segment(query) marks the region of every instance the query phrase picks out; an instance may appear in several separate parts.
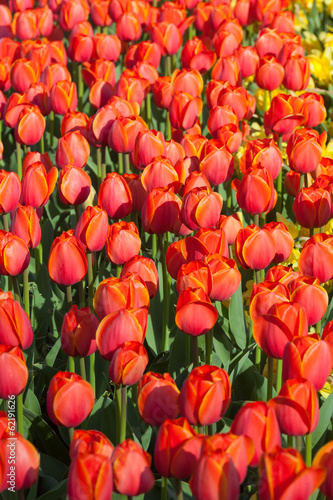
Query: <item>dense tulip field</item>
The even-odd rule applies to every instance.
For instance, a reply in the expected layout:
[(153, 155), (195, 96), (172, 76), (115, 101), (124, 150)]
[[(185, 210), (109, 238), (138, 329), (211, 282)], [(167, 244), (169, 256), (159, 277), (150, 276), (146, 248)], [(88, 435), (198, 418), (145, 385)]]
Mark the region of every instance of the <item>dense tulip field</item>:
[(333, 498), (333, 0), (151, 0), (0, 0), (0, 499), (5, 500), (160, 500), (300, 500)]

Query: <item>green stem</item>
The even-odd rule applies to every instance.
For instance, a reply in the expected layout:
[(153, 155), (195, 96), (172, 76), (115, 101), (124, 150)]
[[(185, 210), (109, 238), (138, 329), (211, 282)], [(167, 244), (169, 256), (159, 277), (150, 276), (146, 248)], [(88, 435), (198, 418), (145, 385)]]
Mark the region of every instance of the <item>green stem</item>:
[(129, 174), (131, 169), (130, 168), (130, 162), (129, 155), (128, 153), (124, 153), (124, 161), (125, 169), (125, 173)]
[(198, 337), (196, 336), (192, 336), (192, 340), (193, 356), (193, 367), (195, 367), (199, 366), (199, 361), (198, 342)]
[(282, 385), (282, 359), (278, 359), (277, 362), (277, 369), (276, 386), (276, 392), (279, 393)]
[(93, 263), (92, 252), (88, 251), (87, 254), (88, 272), (87, 270), (88, 286), (88, 295), (89, 293), (88, 300), (89, 306), (92, 310), (93, 308), (94, 288), (93, 267)]
[(102, 148), (98, 147), (96, 149), (96, 154), (97, 172), (97, 185), (98, 191), (101, 184), (102, 178), (102, 173), (101, 154), (101, 149)]
[(16, 146), (17, 164), (17, 173), (20, 179), (22, 178), (22, 155), (21, 146), (16, 140)]
[(81, 282), (78, 282), (79, 302), (79, 307), (82, 308), (84, 307), (85, 303), (84, 296), (84, 292), (83, 281), (79, 281)]
[(16, 401), (17, 421), (17, 429), (19, 433), (23, 435), (24, 434), (23, 431), (24, 430), (23, 423), (23, 392), (16, 397)]
[(29, 279), (28, 274), (29, 272), (27, 267), (23, 272), (23, 295), (24, 309), (26, 313), (29, 317), (30, 316), (29, 297)]
[(121, 405), (121, 386), (116, 384), (115, 388), (115, 392), (116, 412), (116, 445), (120, 444), (121, 422), (121, 414), (122, 410)]
[(40, 153), (43, 154), (44, 154), (45, 149), (44, 140), (44, 135), (42, 135), (40, 142)]
[(121, 385), (121, 413), (120, 434), (120, 443), (124, 441), (126, 438), (126, 433), (127, 413), (127, 388), (125, 385)]
[(71, 442), (73, 441), (74, 431), (74, 427), (70, 427), (68, 429), (70, 443)]
[(296, 436), (296, 448), (299, 452), (300, 453), (302, 454), (303, 448), (303, 443), (302, 436)]
[(305, 439), (306, 443), (305, 456), (305, 462), (307, 467), (311, 467), (312, 463), (312, 434), (310, 433), (306, 435)]
[(213, 337), (213, 329), (212, 329), (206, 333), (205, 335), (205, 339), (206, 359), (206, 364), (211, 365), (212, 363), (212, 357)]
[(71, 373), (75, 373), (75, 358), (71, 356), (68, 356), (68, 360), (69, 372)]
[(171, 77), (172, 73), (172, 56), (168, 55), (166, 55), (165, 64), (165, 75)]
[(40, 267), (40, 263), (42, 259), (41, 260), (41, 255), (42, 247), (40, 243), (34, 250), (35, 262), (35, 277), (37, 277)]
[(84, 357), (80, 357), (79, 359), (80, 365), (80, 370), (81, 376), (85, 381), (87, 380), (86, 371), (85, 363), (85, 359)]
[(71, 308), (73, 304), (72, 293), (71, 285), (67, 285), (69, 286), (66, 286), (66, 296), (68, 308), (69, 309)]
[[(277, 193), (278, 197), (277, 202), (277, 212), (282, 213), (283, 203), (282, 194), (282, 167), (277, 178)], [(282, 154), (282, 135), (279, 135), (278, 142), (278, 147)]]
[(21, 297), (18, 284), (17, 276), (12, 276), (12, 281), (13, 289), (14, 299), (21, 304)]
[(145, 98), (146, 116), (146, 122), (148, 126), (149, 130), (150, 129), (151, 113), (151, 96), (150, 91)]
[(319, 320), (316, 324), (316, 334), (317, 332), (320, 336), (321, 334), (321, 320)]
[(269, 357), (268, 358), (268, 373), (267, 392), (267, 402), (272, 398), (273, 390), (273, 371), (274, 365), (273, 358)]
[(95, 353), (92, 353), (89, 357), (89, 382), (92, 387), (95, 395), (96, 391), (95, 372)]
[(123, 162), (123, 155), (122, 153), (118, 153), (118, 173), (121, 175), (123, 175), (124, 171)]
[(170, 306), (170, 278), (167, 269), (166, 263), (165, 242), (168, 246), (167, 232), (164, 237), (160, 233), (158, 236), (158, 240), (159, 244), (163, 276), (163, 312), (162, 335), (162, 350), (167, 351), (169, 346), (168, 337), (169, 310)]
[(171, 140), (172, 136), (171, 125), (169, 112), (167, 109), (166, 114), (167, 112), (166, 119), (166, 139), (167, 141)]
[(259, 373), (261, 372), (261, 349), (257, 344), (255, 354), (255, 365)]
[(293, 448), (294, 446), (294, 437), (290, 435), (287, 436), (287, 441), (288, 447), (289, 447)]
[(83, 90), (84, 90), (82, 74), (82, 64), (80, 63), (79, 62), (77, 70), (78, 84), (78, 110), (81, 111), (83, 110)]
[(166, 477), (162, 477), (162, 481), (161, 496), (161, 500), (167, 500), (167, 479)]
[(3, 218), (3, 222), (4, 230), (7, 232), (9, 232), (9, 225), (8, 214), (6, 213), (4, 213), (2, 217)]
[(102, 145), (104, 146), (101, 146), (101, 166), (102, 180), (104, 180), (106, 176), (106, 146)]
[(181, 480), (176, 478), (176, 488), (177, 500), (183, 500), (183, 493), (182, 489)]
[(232, 191), (231, 182), (228, 182), (226, 187), (227, 195), (227, 209), (229, 209), (230, 211), (232, 204)]

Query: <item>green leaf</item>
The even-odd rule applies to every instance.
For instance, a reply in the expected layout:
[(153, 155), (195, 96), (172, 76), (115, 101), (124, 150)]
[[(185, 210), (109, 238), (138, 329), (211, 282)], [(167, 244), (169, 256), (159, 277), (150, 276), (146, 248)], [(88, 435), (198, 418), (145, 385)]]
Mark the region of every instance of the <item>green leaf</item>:
[(68, 470), (68, 466), (52, 457), (44, 453), (40, 453), (40, 468), (42, 472), (45, 476), (50, 476), (54, 478), (57, 482), (61, 482), (65, 474)]
[(318, 450), (322, 446), (327, 430), (331, 421), (333, 417), (333, 393), (331, 393), (325, 401), (321, 407), (319, 413), (319, 420), (318, 424), (316, 428), (312, 434), (312, 446), (315, 447), (318, 443)]
[(38, 500), (62, 500), (66, 498), (67, 486), (67, 479), (65, 479), (54, 488), (50, 491), (46, 493), (39, 497), (38, 496)]
[(28, 389), (24, 401), (24, 407), (31, 411), (38, 416), (42, 416), (40, 405), (38, 399), (34, 393), (31, 389)]
[(236, 344), (240, 349), (244, 349), (247, 345), (248, 341), (248, 338), (245, 325), (243, 304), (242, 289), (241, 284), (236, 292), (232, 295), (230, 302), (229, 310), (230, 332)]

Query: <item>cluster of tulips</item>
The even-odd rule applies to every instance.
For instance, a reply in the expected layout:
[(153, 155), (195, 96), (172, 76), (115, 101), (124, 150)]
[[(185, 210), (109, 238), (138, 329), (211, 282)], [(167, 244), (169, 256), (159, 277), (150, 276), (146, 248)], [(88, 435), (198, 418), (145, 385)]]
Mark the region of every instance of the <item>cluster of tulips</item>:
[[(233, 500), (256, 493), (260, 500), (308, 498), (320, 488), (319, 494), (333, 500), (333, 441), (328, 438), (314, 455), (310, 438), (318, 425), (322, 401), (318, 395), (328, 381), (333, 368), (333, 321), (327, 321), (330, 297), (326, 283), (333, 279), (333, 236), (325, 230), (333, 215), (333, 159), (325, 155), (328, 129), (322, 125), (328, 115), (323, 96), (310, 90), (310, 64), (294, 24), (293, 3), (288, 0), (182, 0), (150, 3), (146, 0), (11, 0), (0, 2), (0, 140), (0, 210), (4, 227), (0, 231), (0, 271), (4, 290), (0, 292), (0, 396), (3, 405), (16, 396), (14, 430), (5, 411), (0, 411), (0, 492), (8, 490), (11, 467), (9, 439), (15, 442), (15, 491), (30, 489), (29, 500), (46, 496), (39, 484), (40, 455), (23, 423), (30, 403), (23, 395), (33, 391), (30, 355), (35, 348), (36, 319), (28, 282), (37, 282), (47, 263), (49, 289), (65, 292), (68, 307), (56, 336), (62, 349), (56, 372), (46, 381), (43, 416), (63, 439), (63, 427), (68, 427), (70, 465), (65, 477), (68, 500), (109, 500), (114, 493), (131, 498), (153, 490), (165, 500), (171, 487), (182, 500), (184, 487), (198, 500)], [(217, 365), (219, 340), (213, 329), (232, 322), (231, 308), (250, 332), (244, 346), (261, 378), (266, 364), (265, 402), (249, 395), (242, 407), (234, 399), (230, 366)], [(107, 424), (116, 431), (113, 444), (100, 429), (91, 428), (89, 417), (100, 397), (98, 379), (104, 376), (108, 381), (104, 397), (115, 405), (115, 418)], [(176, 380), (167, 372), (150, 369), (156, 355), (172, 350), (174, 324), (185, 337), (185, 366), (178, 366)], [(128, 387), (140, 424), (153, 431), (149, 444), (140, 443), (127, 420)], [(147, 325), (152, 322), (151, 307), (161, 316), (156, 353), (146, 340)], [(65, 211), (76, 215), (54, 218), (56, 237), (43, 247), (46, 223), (52, 221), (51, 213)], [(219, 348), (230, 351), (228, 360), (241, 354), (237, 340), (222, 327), (226, 341)], [(281, 213), (291, 216), (305, 236), (296, 249), (290, 226), (282, 222)], [(242, 292), (248, 272), (255, 276), (244, 318)], [(8, 149), (16, 156), (17, 170), (7, 168)], [(99, 373), (96, 359), (102, 359), (109, 372)], [(48, 364), (35, 351), (41, 368)], [(259, 123), (261, 136), (251, 135)], [(332, 426), (331, 416), (323, 425)]]

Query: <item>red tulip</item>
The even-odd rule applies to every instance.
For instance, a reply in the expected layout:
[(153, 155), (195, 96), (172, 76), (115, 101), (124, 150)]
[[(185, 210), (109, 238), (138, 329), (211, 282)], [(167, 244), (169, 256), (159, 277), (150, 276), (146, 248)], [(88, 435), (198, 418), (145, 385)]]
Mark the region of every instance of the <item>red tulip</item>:
[(9, 213), (16, 209), (18, 205), (21, 194), (22, 188), (21, 183), (18, 176), (15, 172), (8, 172), (2, 169), (0, 171), (0, 213), (2, 214)]
[(307, 240), (302, 249), (299, 259), (299, 266), (300, 272), (304, 275), (315, 277), (319, 279), (320, 283), (323, 283), (329, 280), (333, 277), (333, 237), (323, 233), (318, 233), (313, 236), (308, 240)]
[(29, 205), (35, 208), (46, 205), (57, 181), (58, 172), (57, 168), (52, 166), (51, 161), (48, 165), (47, 158), (49, 161), (48, 154), (44, 161), (50, 168), (46, 169), (42, 161), (34, 161), (33, 163), (26, 165), (24, 159), (23, 164), (22, 191), (20, 202), (24, 205)]
[(179, 220), (181, 201), (175, 193), (167, 188), (155, 188), (148, 194), (144, 203), (143, 204), (141, 214), (142, 222), (144, 230), (149, 233), (162, 234), (168, 231), (173, 231), (175, 226)]
[(269, 231), (273, 237), (275, 241), (276, 247), (276, 251), (275, 256), (272, 262), (275, 264), (282, 262), (288, 259), (293, 249), (294, 245), (293, 239), (286, 226), (281, 222), (272, 222), (264, 225), (263, 228)]
[(262, 167), (269, 171), (272, 176), (273, 180), (276, 179), (282, 167), (282, 154), (280, 150), (273, 139), (267, 139), (259, 139), (248, 142), (244, 153), (241, 157), (239, 165), (242, 172), (244, 174), (253, 167)]
[(162, 55), (172, 55), (177, 53), (182, 44), (182, 36), (179, 30), (175, 24), (169, 22), (163, 21), (165, 22), (158, 22), (153, 25), (150, 31), (151, 41), (159, 45)]
[(210, 69), (214, 64), (216, 59), (216, 55), (213, 51), (206, 47), (201, 39), (195, 36), (193, 39), (187, 41), (184, 46), (181, 53), (181, 59), (182, 67), (188, 69), (194, 69), (200, 72), (200, 73), (204, 73)]
[(24, 240), (12, 233), (0, 230), (0, 274), (6, 276), (16, 276), (24, 271), (28, 267), (30, 259), (29, 250)]
[(306, 92), (301, 95), (303, 102), (303, 112), (306, 117), (306, 120), (303, 125), (306, 127), (315, 127), (320, 123), (325, 120), (327, 114), (323, 98), (323, 96), (319, 94), (311, 93)]
[(250, 299), (249, 313), (253, 322), (258, 317), (269, 313), (272, 307), (282, 302), (286, 302), (290, 300), (290, 293), (288, 287), (284, 284), (278, 281), (271, 281), (267, 280), (257, 284), (254, 282)]
[(328, 303), (328, 295), (325, 289), (321, 286), (318, 278), (310, 278), (306, 276), (300, 276), (293, 280), (288, 286), (292, 300), (303, 306), (306, 311), (309, 326), (310, 325), (314, 325), (322, 319), (327, 309)]
[(258, 465), (262, 453), (266, 452), (270, 452), (274, 450), (276, 446), (281, 446), (281, 436), (277, 417), (273, 409), (264, 402), (258, 402), (247, 402), (237, 413), (231, 425), (230, 432), (237, 435), (242, 435), (250, 437), (253, 441), (255, 448), (255, 453), (250, 463), (250, 465), (254, 467)]
[(325, 478), (325, 470), (317, 464), (307, 468), (299, 451), (292, 448), (284, 449), (279, 447), (273, 451), (262, 455), (259, 465), (260, 482), (259, 483), (260, 500), (277, 500), (283, 498), (296, 498), (309, 499), (314, 491), (318, 488)]
[(86, 164), (89, 158), (90, 154), (90, 147), (88, 141), (80, 131), (77, 130), (66, 133), (63, 137), (59, 138), (57, 147), (55, 161), (58, 168), (62, 169), (67, 165), (71, 165), (76, 167), (83, 168)]
[(73, 29), (75, 25), (83, 21), (87, 21), (89, 14), (89, 4), (84, 0), (66, 0), (61, 3), (59, 14), (59, 22), (61, 29), (65, 30), (65, 31)]
[(333, 499), (333, 486), (331, 481), (333, 468), (333, 445), (332, 441), (331, 441), (320, 448), (316, 454), (313, 460), (313, 466), (317, 467), (320, 466), (325, 468), (327, 472), (326, 477), (323, 483), (321, 484), (320, 489), (325, 496), (329, 499)]
[(171, 86), (171, 76), (163, 76), (158, 78), (155, 82), (153, 86), (153, 95), (154, 101), (157, 107), (164, 109), (168, 109), (170, 105), (172, 97)]
[(240, 207), (247, 212), (253, 215), (268, 212), (273, 208), (276, 200), (276, 193), (274, 188), (272, 176), (269, 171), (259, 166), (259, 168), (254, 167), (246, 171), (241, 181), (237, 179), (234, 180), (232, 186), (237, 192), (237, 201)]
[(270, 108), (269, 110), (265, 112), (264, 119), (264, 125), (267, 130), (280, 134), (292, 134), (298, 126), (303, 125), (307, 119), (303, 113), (303, 99), (291, 95), (279, 94), (273, 97)]
[(65, 80), (63, 81), (59, 81), (54, 84), (50, 92), (51, 105), (52, 109), (56, 114), (65, 115), (69, 111), (74, 111), (77, 106), (77, 89), (75, 83)]
[(124, 178), (116, 172), (108, 173), (102, 182), (98, 194), (98, 203), (108, 214), (109, 218), (123, 218), (131, 212), (132, 204), (132, 198), (130, 190)]
[(276, 251), (276, 246), (274, 238), (269, 231), (259, 228), (253, 224), (251, 225), (239, 230), (236, 237), (235, 244), (235, 250), (237, 258), (244, 269), (255, 269), (253, 270), (265, 269), (274, 259)]
[(228, 409), (231, 401), (231, 384), (228, 374), (222, 369), (215, 366), (203, 365), (203, 366), (194, 368), (183, 384), (180, 395), (180, 414), (187, 419), (193, 425), (210, 425), (220, 420)]
[(309, 59), (301, 55), (291, 55), (290, 57), (284, 65), (285, 77), (284, 75), (283, 85), (288, 89), (295, 91), (300, 91), (306, 89), (308, 85), (310, 78), (310, 64)]
[(243, 225), (237, 213), (236, 213), (229, 216), (221, 215), (216, 225), (217, 229), (223, 229), (226, 236), (227, 242), (228, 245), (235, 244), (236, 237), (239, 230), (243, 228)]
[(109, 314), (103, 318), (97, 329), (96, 336), (97, 345), (101, 355), (104, 359), (111, 360), (115, 352), (124, 342), (133, 341), (143, 343), (145, 337), (148, 314), (148, 310), (143, 307), (138, 308), (123, 308)]
[(71, 459), (74, 460), (78, 455), (88, 453), (95, 453), (99, 455), (105, 456), (107, 458), (111, 459), (112, 453), (114, 448), (112, 444), (106, 437), (102, 432), (94, 430), (85, 430), (79, 429), (74, 431), (72, 440), (70, 446), (69, 454)]
[(80, 242), (84, 249), (88, 249), (88, 251), (93, 252), (100, 251), (104, 246), (106, 241), (108, 230), (108, 217), (107, 212), (98, 205), (92, 207), (90, 206), (85, 209), (80, 218), (74, 230), (74, 235)]
[(11, 293), (7, 294), (1, 293), (0, 298), (0, 343), (9, 346), (19, 346), (22, 350), (29, 348), (33, 339), (33, 333), (29, 317), (18, 302), (14, 300)]
[(63, 372), (58, 372), (51, 380), (48, 390), (46, 403), (48, 414), (53, 423), (57, 425), (62, 425), (68, 427), (75, 427), (81, 424), (89, 415), (94, 405), (94, 394), (91, 385), (75, 373)]
[(220, 215), (222, 208), (222, 197), (217, 193), (208, 188), (195, 188), (186, 194), (183, 199), (180, 215), (182, 221), (189, 229), (196, 230), (200, 228), (212, 228), (216, 223)]
[(148, 130), (147, 124), (143, 120), (140, 116), (125, 117), (121, 116), (115, 119), (112, 124), (110, 128), (108, 139), (109, 146), (115, 151), (119, 153), (128, 153), (134, 151), (136, 139), (140, 131)]
[(91, 190), (91, 178), (82, 168), (70, 165), (65, 165), (60, 172), (58, 187), (58, 191), (61, 202), (67, 205), (81, 205), (88, 197)]
[(115, 447), (111, 460), (113, 468), (114, 489), (119, 493), (130, 496), (136, 496), (147, 492), (153, 488), (155, 480), (152, 472), (150, 468), (151, 462), (151, 456), (145, 451), (135, 442), (130, 439), (127, 439)]
[(208, 265), (212, 274), (212, 287), (209, 296), (211, 300), (215, 300), (222, 301), (230, 299), (232, 295), (236, 292), (241, 282), (241, 275), (237, 268), (236, 263), (233, 259), (230, 259), (214, 254), (205, 258), (205, 261)]
[(148, 194), (151, 191), (156, 188), (160, 188), (169, 187), (174, 190), (178, 191), (179, 179), (178, 175), (170, 160), (162, 156), (158, 156), (148, 165), (146, 166), (141, 175), (141, 183)]
[(49, 114), (51, 110), (49, 91), (45, 84), (41, 82), (33, 84), (26, 90), (26, 94), (30, 102), (38, 107), (42, 115), (45, 116)]
[(110, 4), (109, 0), (93, 0), (90, 5), (90, 13), (92, 21), (95, 26), (109, 26), (113, 23), (108, 13), (109, 9), (109, 4)]
[(256, 103), (254, 97), (246, 91), (245, 87), (234, 87), (230, 85), (225, 85), (221, 90), (218, 96), (217, 106), (221, 106), (230, 105), (239, 120), (247, 120), (251, 118), (255, 110)]
[(91, 311), (89, 307), (85, 307), (80, 309), (75, 305), (73, 305), (64, 317), (61, 330), (61, 344), (64, 351), (67, 355), (75, 357), (78, 356), (84, 357), (89, 355), (96, 351), (97, 347), (95, 338), (96, 336), (96, 331), (99, 323), (95, 315)]
[(148, 363), (148, 355), (145, 348), (141, 343), (133, 341), (129, 341), (123, 343), (114, 353), (112, 357), (109, 369), (109, 377), (116, 385), (132, 385), (137, 383), (142, 376)]
[(0, 347), (0, 370), (2, 374), (0, 382), (0, 397), (7, 400), (9, 396), (17, 396), (23, 392), (28, 381), (28, 370), (23, 352), (21, 350), (18, 346), (8, 346), (1, 344)]
[(288, 379), (301, 378), (305, 379), (312, 383), (317, 391), (321, 390), (326, 382), (333, 366), (333, 361), (331, 349), (328, 343), (321, 339), (317, 333), (300, 338), (295, 338), (285, 346), (283, 357), (283, 381), (287, 381)]
[(210, 184), (215, 185), (221, 184), (227, 181), (232, 177), (234, 170), (234, 163), (233, 158), (229, 149), (222, 141), (217, 140), (213, 140), (207, 141), (203, 146), (201, 150), (200, 159), (199, 170), (204, 173)]
[(143, 421), (152, 426), (159, 426), (168, 419), (172, 419), (177, 418), (179, 411), (179, 397), (180, 393), (175, 382), (169, 374), (169, 373), (160, 374), (151, 372), (147, 372), (138, 383), (138, 411)]
[(33, 145), (39, 142), (44, 133), (45, 129), (45, 120), (38, 107), (34, 105), (26, 105), (21, 111), (18, 117), (14, 132), (15, 136), (15, 140), (19, 143), (29, 146)]
[(52, 242), (49, 256), (48, 267), (50, 278), (58, 284), (67, 286), (72, 285), (82, 280), (85, 276), (87, 272), (87, 259), (82, 246), (78, 240), (73, 235), (73, 230), (64, 232)]
[(28, 89), (32, 83), (37, 83), (39, 79), (40, 73), (39, 64), (35, 61), (31, 61), (27, 59), (23, 58), (15, 61), (11, 67), (10, 74), (10, 78), (11, 84), (15, 91), (20, 93), (24, 93)]
[(257, 65), (259, 61), (259, 56), (256, 50), (253, 46), (239, 46), (235, 53), (238, 59), (242, 76), (243, 79), (255, 74)]
[(191, 236), (172, 243), (168, 248), (166, 254), (166, 263), (168, 271), (170, 275), (173, 279), (177, 279), (178, 272), (183, 264), (185, 264), (195, 260), (200, 260), (204, 256), (210, 253), (208, 249), (201, 240), (200, 240), (195, 237)]
[(177, 293), (180, 294), (186, 289), (190, 287), (193, 288), (197, 288), (201, 287), (207, 295), (210, 295), (212, 287), (212, 273), (208, 264), (200, 260), (195, 260), (181, 266), (178, 272), (177, 277)]
[(212, 70), (211, 74), (213, 79), (224, 81), (229, 81), (231, 85), (236, 86), (241, 84), (241, 78), (240, 65), (238, 59), (236, 55), (231, 55), (223, 57), (219, 58)]
[(142, 28), (139, 20), (135, 14), (131, 12), (125, 12), (117, 19), (116, 32), (118, 37), (121, 41), (128, 42), (140, 39), (142, 32)]
[(288, 156), (290, 169), (303, 174), (313, 171), (318, 165), (322, 157), (322, 147), (321, 138), (317, 131), (302, 128), (296, 131), (289, 139), (286, 150)]
[(93, 57), (94, 53), (94, 42), (93, 37), (85, 34), (78, 33), (70, 38), (69, 45), (67, 51), (68, 57), (73, 61), (78, 63), (82, 63), (88, 61)]
[(156, 266), (153, 260), (147, 257), (144, 257), (139, 255), (135, 255), (135, 256), (128, 260), (124, 265), (121, 273), (121, 277), (123, 277), (128, 273), (137, 273), (140, 277), (145, 283), (147, 287), (149, 294), (150, 298), (153, 298), (156, 294), (158, 290), (158, 274)]
[(175, 319), (177, 327), (182, 331), (187, 334), (195, 336), (202, 335), (208, 332), (215, 324), (218, 317), (218, 313), (216, 309), (212, 304), (204, 289), (200, 287), (201, 288), (186, 288), (180, 295), (177, 302)]
[(11, 232), (15, 234), (22, 239), (23, 239), (29, 248), (36, 248), (39, 244), (41, 240), (41, 230), (39, 218), (34, 208), (30, 206), (25, 206), (19, 205), (13, 214), (10, 229)]
[(111, 461), (109, 457), (94, 451), (90, 453), (88, 452), (78, 453), (72, 460), (69, 471), (67, 490), (67, 495), (69, 500), (87, 500), (95, 497), (104, 500), (109, 500), (112, 495), (113, 487), (112, 480), (113, 478)]
[(139, 231), (133, 222), (120, 221), (110, 225), (105, 245), (106, 254), (110, 262), (120, 266), (139, 253), (141, 246), (141, 240), (139, 236)]

